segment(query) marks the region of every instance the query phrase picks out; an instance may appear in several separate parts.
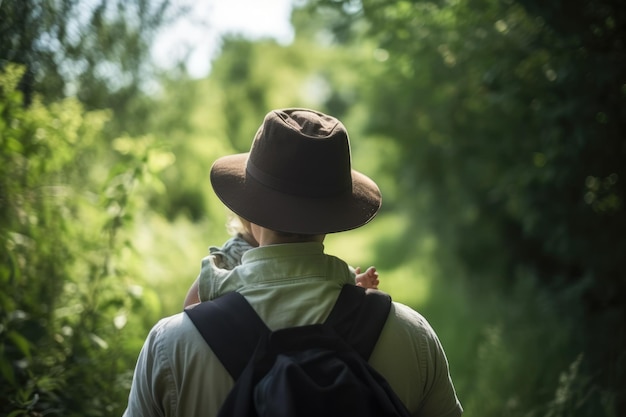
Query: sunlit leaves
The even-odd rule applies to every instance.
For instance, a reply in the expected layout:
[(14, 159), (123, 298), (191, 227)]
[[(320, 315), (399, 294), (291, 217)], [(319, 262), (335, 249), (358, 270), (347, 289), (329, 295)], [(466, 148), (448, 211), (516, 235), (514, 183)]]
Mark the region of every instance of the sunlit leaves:
[[(125, 252), (119, 232), (131, 219), (126, 211), (131, 203), (129, 197), (144, 174), (162, 169), (169, 159), (159, 160), (160, 153), (147, 150), (144, 158), (133, 153), (111, 178), (97, 174), (109, 170), (108, 158), (96, 158), (93, 151), (102, 140), (102, 131), (108, 116), (107, 112), (86, 112), (76, 99), (66, 99), (45, 106), (35, 95), (30, 106), (24, 107), (15, 82), (21, 70), (9, 65), (6, 72), (0, 74), (0, 101), (3, 105), (0, 120), (0, 285), (0, 372), (8, 383), (0, 386), (0, 409), (2, 413), (21, 415), (40, 412), (62, 414), (99, 415), (97, 403), (107, 402), (118, 408), (122, 405), (112, 399), (125, 397), (127, 393), (115, 387), (99, 387), (102, 383), (92, 378), (100, 365), (113, 372), (128, 351), (133, 359), (136, 354), (136, 343), (120, 344), (120, 329), (137, 326), (137, 321), (121, 320), (141, 304), (126, 295), (126, 284), (122, 279), (125, 268), (118, 263)], [(64, 385), (74, 386), (73, 392), (83, 391), (82, 400), (65, 401)], [(96, 197), (102, 189), (113, 191), (101, 200)], [(93, 396), (94, 388), (102, 393)]]
[[(609, 399), (622, 384), (625, 369), (607, 369), (608, 354), (616, 364), (624, 361), (624, 340), (602, 330), (597, 323), (623, 331), (623, 298), (626, 291), (624, 272), (626, 222), (623, 179), (626, 167), (624, 140), (626, 101), (624, 78), (626, 58), (622, 30), (625, 24), (622, 4), (615, 0), (562, 2), (526, 0), (414, 1), (364, 0), (356, 13), (346, 13), (348, 2), (319, 0), (311, 3), (336, 9), (343, 20), (342, 33), (352, 33), (347, 49), (373, 41), (373, 50), (385, 50), (383, 65), (377, 70), (360, 69), (358, 114), (366, 114), (363, 135), (393, 141), (399, 155), (390, 169), (399, 201), (415, 219), (408, 241), (418, 241), (425, 228), (438, 236), (442, 267), (454, 274), (470, 274), (472, 286), (492, 291), (500, 285), (506, 298), (511, 295), (511, 285), (532, 277), (551, 290), (555, 307), (569, 303), (564, 294), (577, 294), (571, 310), (587, 316), (577, 325), (593, 336), (562, 335), (572, 339), (568, 349), (588, 351), (584, 364), (594, 373), (604, 373)], [(534, 404), (541, 387), (524, 399), (516, 388), (510, 403), (493, 402), (495, 416), (510, 413), (524, 402)], [(486, 376), (485, 401), (478, 400), (476, 409), (485, 414), (484, 402), (491, 401), (492, 380)], [(611, 404), (601, 411), (596, 398), (580, 406), (612, 415)], [(500, 377), (497, 388), (505, 385)]]

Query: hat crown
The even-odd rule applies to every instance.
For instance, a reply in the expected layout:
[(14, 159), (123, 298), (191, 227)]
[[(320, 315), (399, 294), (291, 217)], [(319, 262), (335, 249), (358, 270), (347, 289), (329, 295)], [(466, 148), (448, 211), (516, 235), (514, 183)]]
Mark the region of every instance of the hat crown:
[(311, 197), (328, 197), (351, 192), (352, 185), (350, 147), (347, 131), (341, 122), (333, 117), (307, 109), (285, 109), (269, 112), (255, 136), (245, 171), (257, 181), (272, 189), (293, 195)]
[(313, 110), (294, 108), (270, 111), (254, 137), (250, 152), (224, 156), (215, 161), (211, 169), (211, 183), (216, 194), (226, 206), (238, 215), (254, 224), (277, 231), (312, 235), (338, 232), (362, 226), (375, 216), (381, 206), (381, 195), (378, 186), (367, 176), (352, 169), (348, 135), (344, 125), (335, 118)]

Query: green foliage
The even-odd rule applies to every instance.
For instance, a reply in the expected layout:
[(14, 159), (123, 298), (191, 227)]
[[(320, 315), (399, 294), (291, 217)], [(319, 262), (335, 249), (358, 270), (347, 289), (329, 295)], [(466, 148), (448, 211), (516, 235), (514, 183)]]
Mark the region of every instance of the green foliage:
[(139, 125), (127, 116), (129, 108), (133, 107), (133, 118), (144, 118), (149, 110), (148, 103), (140, 98), (157, 77), (150, 61), (151, 45), (158, 29), (185, 12), (182, 6), (173, 6), (169, 0), (150, 1), (142, 0), (100, 0), (88, 2), (71, 0), (21, 0), (0, 2), (0, 70), (10, 63), (22, 64), (26, 71), (19, 85), (27, 105), (36, 94), (47, 103), (69, 96), (78, 98), (87, 109), (110, 109), (114, 116), (106, 127), (117, 133), (130, 130), (135, 135)]
[(147, 156), (136, 155), (122, 167), (113, 167), (106, 178), (107, 166), (100, 166), (92, 152), (108, 116), (106, 112), (86, 112), (76, 100), (68, 99), (45, 106), (35, 96), (29, 108), (23, 106), (21, 93), (15, 90), (24, 70), (10, 64), (0, 76), (0, 100), (2, 104), (0, 124), (0, 241), (1, 245), (0, 292), (0, 363), (0, 412), (4, 415), (70, 415), (91, 416), (121, 414), (130, 383), (129, 364), (135, 359), (145, 326), (141, 319), (154, 320), (158, 315), (158, 306), (142, 311), (142, 317), (132, 317), (138, 310), (147, 308), (136, 280), (130, 280), (124, 264), (132, 255), (130, 245), (122, 231), (131, 222), (134, 211), (129, 195), (143, 174)]
[[(297, 36), (291, 46), (228, 36), (207, 80), (193, 80), (178, 72), (156, 79), (146, 60), (154, 30), (176, 14), (168, 1), (77, 2), (0, 1), (0, 339), (0, 415), (120, 415), (126, 401), (133, 365), (145, 334), (160, 316), (177, 312), (209, 246), (225, 240), (226, 210), (211, 192), (208, 177), (211, 162), (226, 153), (247, 152), (261, 117), (272, 107), (311, 106), (341, 117), (351, 133), (354, 167), (374, 177), (384, 192), (382, 215), (364, 228), (327, 238), (327, 250), (363, 267), (375, 264), (381, 273), (382, 289), (425, 314), (444, 342), (457, 390), (469, 416), (614, 416), (623, 414), (626, 369), (623, 297), (625, 290), (624, 141), (624, 15), (618, 1), (583, 2), (486, 0), (450, 1), (312, 0), (292, 14)], [(161, 83), (148, 97), (144, 81)]]
[[(346, 48), (346, 54), (363, 49), (364, 39), (370, 41), (370, 60), (359, 66), (358, 99), (352, 102), (350, 114), (362, 120), (361, 132), (381, 147), (389, 145), (392, 162), (377, 167), (393, 179), (398, 204), (416, 219), (398, 239), (412, 251), (422, 235), (436, 237), (437, 251), (432, 254), (447, 285), (456, 286), (450, 276), (469, 277), (478, 294), (471, 310), (490, 302), (492, 293), (504, 298), (508, 306), (523, 306), (516, 293), (527, 279), (537, 283), (527, 297), (546, 297), (559, 314), (560, 326), (539, 320), (544, 339), (560, 333), (568, 341), (539, 352), (553, 378), (529, 381), (530, 391), (517, 402), (528, 409), (547, 401), (545, 384), (557, 384), (556, 376), (583, 353), (574, 378), (578, 387), (590, 387), (589, 397), (565, 397), (568, 403), (535, 411), (552, 415), (613, 415), (626, 406), (622, 388), (626, 378), (623, 298), (626, 293), (624, 246), (626, 227), (623, 180), (626, 176), (624, 144), (626, 54), (623, 45), (624, 16), (622, 3), (612, 0), (590, 3), (479, 0), (465, 2), (377, 1), (318, 1), (309, 2), (315, 17), (320, 7), (334, 18), (335, 39)], [(486, 327), (503, 349), (493, 353), (493, 367), (503, 358), (500, 368), (484, 380), (504, 391), (480, 394), (461, 383), (461, 398), (489, 408), (470, 408), (480, 415), (510, 414), (505, 393), (519, 390), (498, 380), (504, 370), (521, 372), (528, 367), (505, 354), (511, 348), (527, 359), (529, 342), (518, 348), (507, 327), (529, 325), (508, 315), (493, 303), (490, 314), (502, 314), (502, 323)], [(473, 360), (453, 350), (451, 362)], [(439, 300), (446, 305), (446, 293)]]

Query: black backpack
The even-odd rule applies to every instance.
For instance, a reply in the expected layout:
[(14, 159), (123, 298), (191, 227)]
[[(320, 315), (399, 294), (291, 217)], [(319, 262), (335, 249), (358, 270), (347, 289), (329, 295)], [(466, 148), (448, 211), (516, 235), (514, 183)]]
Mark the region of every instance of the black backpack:
[(233, 292), (213, 300), (194, 305), (185, 310), (208, 344), (236, 382), (220, 410), (218, 416), (255, 416), (264, 417), (313, 416), (317, 417), (348, 416), (410, 416), (408, 411), (390, 387), (386, 380), (367, 363), (390, 311), (391, 299), (387, 294), (374, 290), (368, 290), (352, 285), (345, 285), (334, 307), (325, 323), (288, 328), (272, 332), (268, 328), (241, 294)]

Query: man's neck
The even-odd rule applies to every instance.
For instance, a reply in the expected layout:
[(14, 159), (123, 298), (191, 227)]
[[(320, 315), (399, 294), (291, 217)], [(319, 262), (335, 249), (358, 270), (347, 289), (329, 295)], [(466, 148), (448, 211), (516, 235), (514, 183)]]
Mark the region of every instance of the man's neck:
[(323, 243), (325, 236), (324, 234), (318, 235), (311, 235), (291, 234), (278, 232), (253, 224), (252, 226), (253, 234), (258, 241), (260, 246), (264, 246), (278, 244), (293, 243), (316, 242)]

